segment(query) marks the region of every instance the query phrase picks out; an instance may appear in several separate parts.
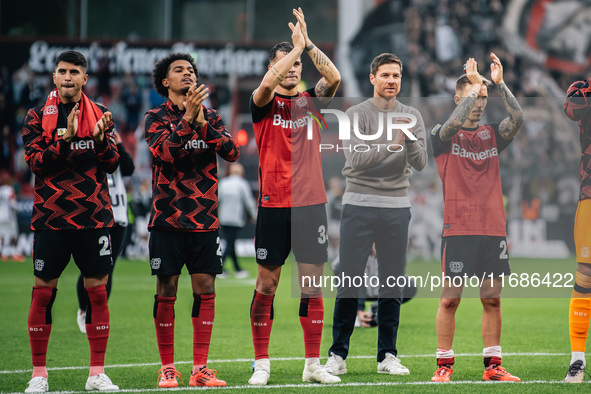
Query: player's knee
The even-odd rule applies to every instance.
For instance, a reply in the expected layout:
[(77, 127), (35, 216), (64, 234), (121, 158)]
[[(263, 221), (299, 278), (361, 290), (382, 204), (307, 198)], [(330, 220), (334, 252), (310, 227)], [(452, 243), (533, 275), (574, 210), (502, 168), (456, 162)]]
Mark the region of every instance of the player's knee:
[(265, 295), (271, 295), (275, 294), (278, 284), (277, 280), (274, 279), (276, 278), (268, 277), (258, 277), (257, 280), (256, 289), (258, 293)]
[(458, 307), (460, 303), (461, 299), (462, 298), (444, 298), (440, 300), (440, 307), (445, 310), (448, 311), (455, 311)]
[(501, 303), (501, 299), (499, 298), (481, 298), (481, 302), (484, 308), (487, 309), (500, 309)]
[(591, 277), (591, 264), (582, 263), (578, 263), (577, 266), (577, 273), (579, 273), (586, 276)]

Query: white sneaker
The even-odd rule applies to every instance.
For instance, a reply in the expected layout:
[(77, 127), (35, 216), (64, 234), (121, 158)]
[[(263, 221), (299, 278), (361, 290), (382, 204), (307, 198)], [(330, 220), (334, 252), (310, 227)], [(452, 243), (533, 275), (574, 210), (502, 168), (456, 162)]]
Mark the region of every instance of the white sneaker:
[(266, 385), (270, 377), (270, 363), (269, 359), (260, 359), (255, 361), (254, 368), (254, 372), (252, 376), (248, 382), (251, 385)]
[(81, 332), (84, 333), (86, 333), (86, 322), (85, 324), (86, 318), (86, 311), (84, 311), (80, 309), (78, 309), (77, 314), (77, 323)]
[(564, 380), (565, 382), (570, 383), (583, 383), (585, 375), (585, 366), (582, 360), (577, 360), (571, 364)]
[(323, 366), (318, 363), (316, 363), (309, 365), (305, 365), (302, 376), (302, 382), (315, 382), (324, 384), (337, 383), (341, 382), (341, 379), (339, 377), (331, 375), (328, 371), (323, 368)]
[(225, 271), (224, 270), (221, 274), (217, 274), (216, 277), (216, 278), (220, 279), (224, 279), (228, 278), (228, 273)]
[(48, 379), (43, 377), (34, 377), (28, 382), (28, 386), (25, 390), (24, 392), (27, 393), (43, 393), (48, 391), (49, 390), (48, 385)]
[(341, 375), (347, 373), (346, 365), (346, 361), (341, 357), (331, 352), (329, 357), (324, 367), (325, 370), (332, 375)]
[(235, 277), (238, 279), (244, 279), (249, 277), (249, 275), (248, 271), (245, 270), (235, 271)]
[(99, 374), (95, 376), (91, 376), (87, 379), (86, 386), (86, 390), (110, 391), (118, 391), (119, 387), (116, 385), (114, 385), (108, 376), (104, 374)]
[(377, 373), (383, 373), (395, 375), (409, 375), (409, 369), (402, 365), (400, 361), (397, 357), (390, 353), (386, 353), (386, 356), (383, 361), (378, 364)]

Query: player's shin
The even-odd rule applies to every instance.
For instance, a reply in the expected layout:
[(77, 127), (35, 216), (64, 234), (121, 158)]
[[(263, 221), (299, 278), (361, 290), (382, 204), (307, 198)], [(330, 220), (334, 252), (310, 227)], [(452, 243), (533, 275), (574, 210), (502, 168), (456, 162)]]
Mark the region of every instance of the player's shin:
[(255, 290), (250, 311), (251, 327), (253, 339), (253, 343), (255, 356), (255, 360), (269, 358), (268, 350), (269, 346), (269, 341), (273, 320), (273, 303), (274, 295), (266, 295), (259, 293)]
[(162, 366), (174, 366), (174, 304), (176, 300), (176, 297), (166, 297), (155, 295), (154, 310), (154, 318), (157, 342)]
[(319, 357), (322, 334), (324, 314), (324, 305), (322, 295), (321, 293), (313, 296), (302, 295), (299, 311), (300, 322), (303, 330), (306, 364), (310, 363), (319, 362)]
[(32, 299), (28, 319), (29, 337), (32, 357), (33, 371), (33, 377), (43, 377), (47, 378), (48, 375), (46, 367), (46, 355), (52, 324), (52, 320), (51, 309), (56, 296), (57, 289), (52, 287), (47, 287), (33, 286)]
[(197, 373), (201, 367), (206, 366), (212, 331), (215, 313), (215, 299), (216, 293), (204, 295), (193, 294), (194, 300), (192, 312), (193, 336), (193, 373)]
[(100, 286), (91, 287), (85, 288), (88, 294), (89, 302), (86, 318), (86, 328), (90, 349), (90, 372), (89, 376), (95, 376), (99, 374), (104, 374), (104, 360), (110, 329), (109, 312), (107, 302), (107, 293), (105, 284)]

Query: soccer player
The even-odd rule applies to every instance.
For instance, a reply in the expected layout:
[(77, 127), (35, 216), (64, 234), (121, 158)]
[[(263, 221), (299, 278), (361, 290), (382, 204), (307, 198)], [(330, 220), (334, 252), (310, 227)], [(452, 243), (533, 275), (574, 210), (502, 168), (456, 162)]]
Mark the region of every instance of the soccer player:
[[(401, 88), (402, 62), (395, 54), (384, 53), (375, 57), (370, 66), (369, 78), (374, 88), (373, 97), (347, 110), (348, 119), (359, 118), (358, 128), (361, 134), (374, 135), (380, 129), (384, 119), (391, 113), (399, 113), (396, 123), (416, 122), (410, 129), (415, 139), (411, 139), (401, 130), (397, 130), (389, 136), (384, 131), (379, 138), (371, 141), (371, 149), (355, 149), (357, 144), (367, 145), (365, 141), (355, 135), (348, 141), (343, 141), (346, 162), (342, 172), (346, 179), (346, 189), (342, 199), (343, 207), (340, 231), (339, 255), (341, 274), (353, 278), (362, 278), (374, 243), (377, 254), (378, 276), (381, 284), (379, 288), (377, 321), (378, 327), (377, 372), (396, 375), (407, 375), (410, 371), (398, 360), (396, 343), (402, 297), (402, 288), (385, 284), (389, 278), (405, 278), (406, 254), (410, 217), (410, 200), (408, 196), (409, 178), (413, 168), (421, 172), (427, 162), (426, 135), (421, 113), (414, 108), (403, 104), (396, 98)], [(337, 292), (333, 320), (333, 341), (325, 367), (332, 375), (346, 374), (346, 359), (348, 354), (350, 338), (353, 332), (358, 302), (359, 289), (349, 285), (342, 285)], [(415, 119), (404, 118), (407, 114)]]
[[(282, 267), (292, 248), (297, 262), (299, 275), (319, 278), (327, 260), (327, 219), (325, 205), (327, 201), (324, 187), (319, 149), (320, 129), (314, 124), (313, 140), (307, 140), (307, 126), (299, 127), (308, 117), (305, 112), (315, 111), (312, 97), (317, 97), (326, 104), (332, 99), (340, 82), (340, 74), (328, 57), (315, 46), (308, 36), (302, 8), (293, 11), (298, 23), (289, 23), (293, 45), (287, 42), (278, 44), (270, 50), (268, 71), (250, 99), (250, 105), (256, 141), (259, 151), (259, 207), (257, 219), (255, 243), (258, 267), (256, 286), (250, 312), (255, 358), (254, 372), (248, 383), (254, 385), (266, 385), (270, 376), (270, 366), (268, 349), (273, 317), (273, 303)], [(306, 382), (332, 383), (340, 382), (340, 378), (329, 375), (319, 363), (320, 345), (323, 327), (324, 307), (321, 290), (310, 283), (302, 287), (299, 314), (304, 337), (305, 363), (302, 379)], [(314, 88), (302, 92), (298, 91), (302, 71), (301, 54), (305, 50), (322, 76)], [(300, 117), (292, 117), (292, 111), (298, 113)]]
[[(114, 219), (114, 224), (109, 229), (111, 240), (111, 248), (113, 263), (113, 269), (121, 250), (122, 243), (128, 223), (128, 212), (126, 191), (122, 176), (131, 176), (135, 168), (132, 157), (126, 150), (121, 140), (118, 132), (114, 130), (114, 138), (120, 158), (119, 168), (112, 174), (108, 174), (107, 178), (109, 187), (109, 193)], [(88, 307), (88, 296), (84, 288), (83, 280), (83, 276), (80, 274), (77, 284), (77, 292), (79, 307), (77, 314), (77, 321), (79, 328), (82, 333), (86, 333), (86, 314)], [(112, 285), (112, 272), (108, 279), (106, 287), (108, 297), (110, 296)]]
[(208, 97), (208, 89), (203, 85), (198, 85), (198, 71), (192, 56), (181, 53), (173, 53), (157, 62), (153, 71), (153, 81), (156, 91), (168, 100), (146, 113), (145, 137), (153, 157), (152, 206), (149, 227), (150, 232), (149, 251), (152, 274), (157, 276), (156, 292), (153, 312), (158, 346), (162, 367), (159, 372), (158, 386), (165, 388), (178, 386), (177, 378), (180, 374), (174, 365), (174, 308), (181, 269), (185, 264), (191, 277), (193, 296), (192, 320), (193, 328), (193, 366), (189, 386), (227, 386), (225, 381), (217, 379), (216, 372), (206, 367), (214, 318), (215, 292), (214, 282), (216, 274), (222, 273), (221, 248), (218, 232), (217, 202), (217, 174), (216, 153), (226, 161), (236, 161), (239, 155), (239, 147), (229, 134), (218, 112), (203, 105), (203, 101)]
[(585, 350), (591, 316), (591, 235), (587, 218), (591, 217), (591, 111), (589, 111), (591, 101), (591, 79), (575, 82), (569, 87), (564, 105), (564, 111), (569, 118), (578, 122), (580, 132), (581, 158), (580, 174), (581, 178), (580, 196), (577, 208), (574, 231), (577, 267), (576, 280), (571, 297), (569, 311), (569, 330), (572, 355), (569, 369), (565, 378), (565, 382), (576, 383), (582, 383), (584, 379), (586, 362), (585, 357)]
[(109, 230), (114, 221), (109, 198), (107, 175), (117, 169), (119, 156), (113, 137), (114, 126), (110, 112), (102, 105), (93, 103), (81, 90), (88, 80), (86, 59), (80, 52), (66, 51), (56, 57), (53, 81), (56, 87), (49, 95), (45, 104), (29, 110), (23, 128), (23, 140), (25, 148), (25, 158), (35, 176), (34, 203), (31, 228), (34, 232), (33, 258), (35, 279), (28, 321), (29, 336), (32, 355), (33, 374), (25, 393), (48, 392), (48, 374), (46, 366), (46, 354), (52, 323), (51, 309), (56, 296), (58, 280), (72, 255), (84, 278), (84, 284), (89, 300), (89, 309), (86, 316), (86, 330), (90, 348), (90, 369), (86, 390), (119, 390), (104, 373), (104, 358), (110, 329), (106, 285), (113, 266)]
[(437, 344), (437, 370), (431, 380), (438, 382), (449, 382), (453, 372), (454, 356), (452, 345), (455, 329), (455, 313), (461, 300), (464, 281), (451, 281), (451, 278), (476, 275), (481, 278), (493, 275), (494, 279), (484, 279), (480, 284), (480, 297), (483, 308), (482, 325), (484, 373), (482, 380), (521, 381), (501, 367), (502, 356), (500, 343), (501, 329), (501, 276), (510, 274), (509, 257), (507, 251), (506, 224), (502, 194), (498, 156), (510, 143), (524, 122), (523, 113), (517, 101), (503, 81), (503, 67), (498, 57), (491, 52), (491, 79), (498, 86), (505, 108), (510, 115), (499, 124), (479, 124), (487, 102), (489, 82), (479, 74), (476, 61), (472, 58), (466, 62), (466, 73), (456, 80), (456, 92), (454, 99), (457, 106), (449, 119), (442, 125), (436, 125), (431, 133), (433, 151), (443, 185), (444, 203), (444, 222), (442, 244), (442, 268), (445, 279), (436, 318)]

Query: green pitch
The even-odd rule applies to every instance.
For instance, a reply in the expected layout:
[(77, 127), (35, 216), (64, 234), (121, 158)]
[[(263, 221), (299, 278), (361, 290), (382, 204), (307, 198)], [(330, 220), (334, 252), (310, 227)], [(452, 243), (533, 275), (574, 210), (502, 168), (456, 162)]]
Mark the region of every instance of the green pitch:
[[(249, 320), (249, 310), (254, 287), (255, 261), (243, 258), (243, 265), (251, 274), (251, 279), (217, 279), (216, 315), (208, 367), (218, 370), (218, 377), (227, 381), (229, 387), (222, 390), (294, 392), (381, 392), (395, 390), (406, 392), (486, 392), (496, 391), (529, 392), (590, 392), (591, 384), (569, 385), (561, 383), (569, 364), (568, 309), (570, 289), (557, 293), (537, 287), (539, 292), (556, 298), (508, 298), (503, 300), (503, 336), (504, 367), (522, 379), (522, 383), (482, 383), (482, 345), (480, 329), (481, 306), (478, 299), (468, 298), (463, 300), (458, 311), (455, 341), (456, 364), (452, 384), (431, 384), (430, 379), (436, 368), (434, 353), (436, 349), (435, 320), (438, 298), (417, 298), (403, 305), (398, 340), (399, 357), (412, 373), (408, 376), (390, 376), (376, 373), (377, 328), (356, 328), (351, 341), (351, 351), (347, 362), (348, 374), (342, 376), (343, 384), (331, 386), (304, 384), (301, 380), (304, 348), (298, 314), (299, 299), (292, 297), (289, 264), (284, 268), (274, 306), (275, 316), (270, 347), (272, 373), (268, 388), (245, 387), (250, 376), (253, 353)], [(115, 270), (113, 290), (110, 298), (111, 332), (106, 358), (106, 372), (124, 392), (155, 392), (159, 362), (152, 315), (155, 278), (151, 277), (148, 261), (119, 260)], [(33, 281), (31, 259), (24, 263), (0, 263), (0, 392), (23, 392), (32, 371), (27, 331), (27, 318)], [(80, 333), (76, 321), (77, 301), (74, 288), (78, 273), (75, 264), (71, 263), (60, 280), (58, 293), (53, 309), (53, 324), (48, 353), (49, 383), (51, 391), (83, 392), (88, 372), (89, 352), (86, 336)], [(192, 356), (191, 293), (188, 275), (183, 272), (176, 307), (176, 331), (175, 358), (184, 382), (188, 386)], [(574, 272), (575, 264), (573, 259), (544, 261), (512, 259), (513, 272)], [(333, 299), (325, 299), (326, 312), (321, 357), (324, 363), (331, 339)], [(439, 262), (409, 262), (409, 274), (421, 275), (439, 272)], [(196, 390), (186, 386), (182, 391)], [(419, 295), (428, 294), (421, 289)]]

